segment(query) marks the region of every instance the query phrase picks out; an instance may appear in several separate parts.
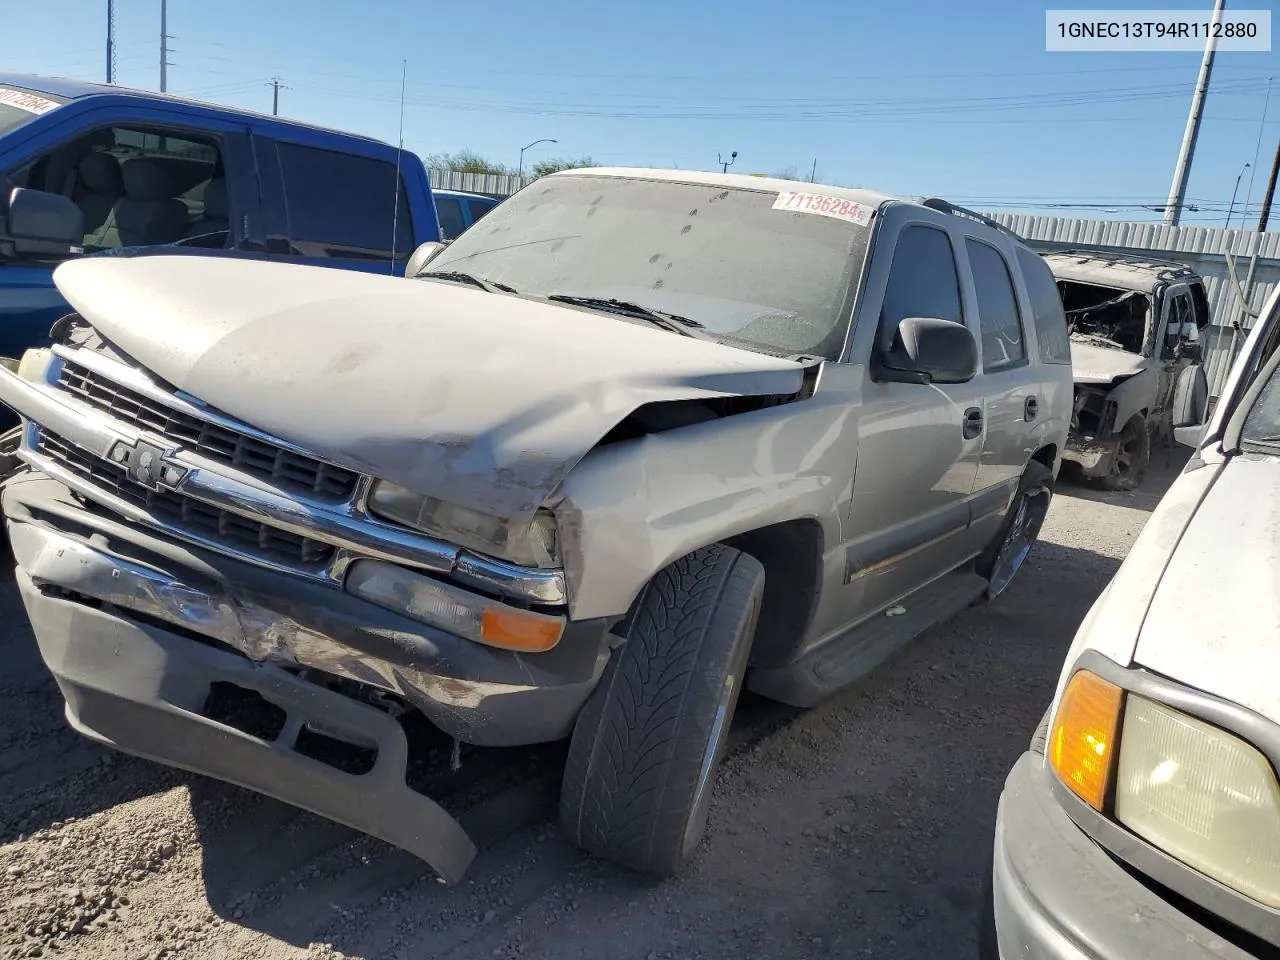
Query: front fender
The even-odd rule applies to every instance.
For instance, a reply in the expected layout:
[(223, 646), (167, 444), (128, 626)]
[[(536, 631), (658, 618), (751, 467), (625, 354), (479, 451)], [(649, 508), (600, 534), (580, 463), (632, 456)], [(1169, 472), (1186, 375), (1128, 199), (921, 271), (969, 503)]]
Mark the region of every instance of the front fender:
[(1157, 369), (1151, 365), (1119, 384), (1108, 395), (1116, 404), (1116, 416), (1113, 428), (1114, 432), (1118, 434), (1132, 417), (1152, 409), (1155, 402), (1158, 383)]
[(839, 507), (851, 497), (856, 450), (858, 398), (856, 386), (831, 382), (842, 378), (835, 372), (808, 399), (673, 430), (595, 449), (567, 476), (555, 507), (561, 538), (572, 619), (624, 615), (643, 586), (663, 567), (694, 549), (761, 527), (791, 520), (816, 520), (822, 528), (825, 543), (840, 543)]

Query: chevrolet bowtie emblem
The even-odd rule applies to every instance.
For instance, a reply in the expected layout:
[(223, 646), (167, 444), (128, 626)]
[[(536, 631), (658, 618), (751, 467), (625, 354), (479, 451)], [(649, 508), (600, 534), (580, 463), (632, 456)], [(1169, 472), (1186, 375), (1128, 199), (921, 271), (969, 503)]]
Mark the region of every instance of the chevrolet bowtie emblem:
[(139, 439), (134, 445), (119, 443), (111, 452), (111, 459), (123, 466), (130, 480), (149, 489), (156, 491), (177, 486), (186, 474), (185, 468), (166, 462), (175, 452)]

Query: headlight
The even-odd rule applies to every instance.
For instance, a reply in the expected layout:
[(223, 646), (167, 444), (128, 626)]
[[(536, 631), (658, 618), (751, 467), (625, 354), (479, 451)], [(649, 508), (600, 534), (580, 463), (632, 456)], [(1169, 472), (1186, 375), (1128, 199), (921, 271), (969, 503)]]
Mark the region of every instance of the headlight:
[(525, 566), (548, 568), (558, 567), (560, 563), (556, 520), (549, 510), (539, 510), (529, 522), (517, 523), (444, 502), (384, 481), (378, 481), (372, 488), (368, 503), (369, 512), (383, 519), (402, 524), (470, 549)]
[(378, 605), (483, 644), (524, 652), (542, 652), (553, 648), (559, 641), (566, 624), (565, 617), (548, 615), (509, 606), (448, 585), (389, 563), (362, 559), (352, 564), (345, 585), (348, 592)]
[(52, 351), (46, 348), (26, 350), (18, 360), (6, 357), (0, 358), (0, 364), (26, 381), (36, 383), (43, 381), (52, 356)]
[(1232, 888), (1268, 906), (1280, 908), (1280, 787), (1269, 761), (1259, 751), (1233, 735), (1152, 701), (1130, 694), (1125, 712), (1115, 794), (1115, 817), (1128, 828), (1177, 859)]

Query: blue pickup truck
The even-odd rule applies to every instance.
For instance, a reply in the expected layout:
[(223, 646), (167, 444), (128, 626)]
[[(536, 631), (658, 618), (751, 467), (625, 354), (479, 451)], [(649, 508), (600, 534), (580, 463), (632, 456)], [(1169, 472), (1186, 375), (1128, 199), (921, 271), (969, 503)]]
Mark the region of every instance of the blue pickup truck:
[[(51, 281), (54, 268), (68, 257), (185, 248), (198, 255), (270, 258), (363, 271), (402, 273), (409, 255), (420, 244), (441, 239), (427, 172), (416, 155), (368, 138), (160, 94), (69, 80), (0, 73), (0, 357), (19, 358), (25, 349), (45, 342), (52, 323), (69, 311)], [(15, 421), (0, 407), (0, 429)]]

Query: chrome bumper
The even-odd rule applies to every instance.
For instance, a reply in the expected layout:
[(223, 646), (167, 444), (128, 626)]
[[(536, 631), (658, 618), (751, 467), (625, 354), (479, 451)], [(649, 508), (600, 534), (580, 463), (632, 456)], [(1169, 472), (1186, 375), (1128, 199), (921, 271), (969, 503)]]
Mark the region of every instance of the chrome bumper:
[[(476, 555), (371, 517), (362, 509), (362, 494), (342, 503), (287, 496), (263, 484), (213, 466), (198, 455), (173, 446), (162, 436), (148, 434), (111, 418), (54, 387), (59, 365), (67, 358), (147, 396), (151, 400), (194, 417), (266, 437), (253, 428), (217, 415), (156, 387), (139, 372), (90, 351), (54, 347), (52, 363), (43, 382), (32, 383), (0, 366), (0, 400), (29, 421), (17, 457), (79, 493), (128, 519), (240, 560), (319, 580), (341, 581), (350, 560), (366, 556), (444, 574), (462, 585), (550, 605), (568, 603), (564, 574), (562, 570), (534, 570)], [(295, 568), (173, 526), (79, 476), (37, 451), (40, 429), (44, 429), (105, 462), (119, 445), (134, 447), (141, 441), (166, 448), (162, 462), (180, 469), (182, 478), (171, 488), (184, 496), (290, 533), (330, 544), (337, 548), (337, 559), (323, 570)]]

